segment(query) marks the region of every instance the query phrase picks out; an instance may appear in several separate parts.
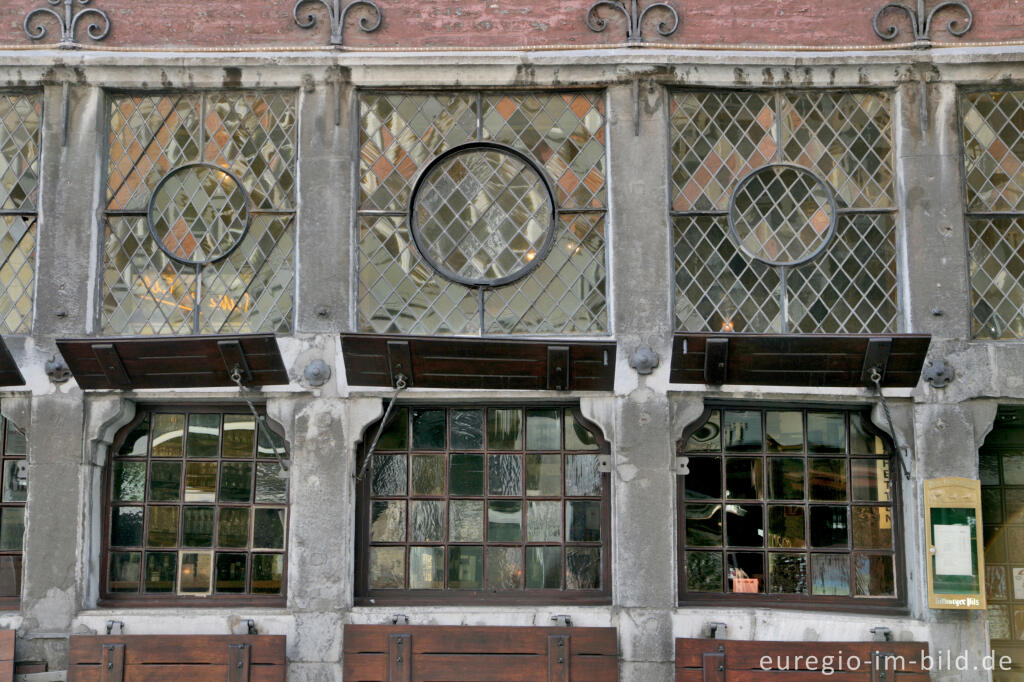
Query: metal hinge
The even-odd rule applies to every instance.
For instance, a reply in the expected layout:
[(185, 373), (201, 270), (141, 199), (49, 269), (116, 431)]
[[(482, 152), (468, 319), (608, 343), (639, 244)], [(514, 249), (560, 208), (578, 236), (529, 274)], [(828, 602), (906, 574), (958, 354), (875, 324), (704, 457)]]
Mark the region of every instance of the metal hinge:
[(676, 475), (688, 475), (689, 473), (688, 465), (689, 461), (689, 457), (685, 456), (680, 456), (675, 458), (673, 470)]

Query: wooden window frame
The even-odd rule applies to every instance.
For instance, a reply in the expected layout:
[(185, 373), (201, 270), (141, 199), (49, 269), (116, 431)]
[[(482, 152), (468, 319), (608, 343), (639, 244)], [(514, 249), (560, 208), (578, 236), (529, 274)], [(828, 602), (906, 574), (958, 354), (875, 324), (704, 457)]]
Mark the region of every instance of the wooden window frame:
[[(213, 506), (216, 512), (223, 508), (244, 508), (250, 510), (248, 547), (217, 549), (218, 512), (214, 526), (214, 538), (209, 548), (191, 548), (200, 553), (209, 551), (213, 556), (210, 594), (197, 596), (181, 595), (177, 591), (147, 594), (144, 590), (145, 554), (149, 551), (144, 540), (140, 550), (118, 550), (111, 547), (111, 524), (113, 507), (113, 473), (118, 451), (134, 428), (146, 418), (159, 413), (185, 414), (185, 428), (183, 439), (187, 438), (188, 415), (193, 413), (227, 415), (252, 416), (245, 407), (231, 404), (197, 405), (160, 403), (140, 405), (134, 418), (120, 429), (111, 445), (102, 478), (103, 516), (99, 606), (146, 607), (205, 607), (232, 606), (283, 607), (287, 605), (289, 537), (288, 527), (291, 511), (290, 480), (286, 493), (287, 501), (283, 503), (258, 503), (254, 502), (255, 484), (252, 491), (253, 500), (248, 503), (220, 502), (200, 502), (197, 506)], [(263, 595), (250, 593), (216, 594), (216, 553), (243, 553), (247, 555), (247, 586), (252, 582), (252, 557), (261, 554), (281, 554), (283, 558), (281, 595)], [(254, 550), (252, 544), (253, 509), (286, 507), (283, 550), (265, 551)], [(110, 556), (113, 551), (138, 551), (142, 556), (139, 590), (135, 593), (110, 592), (108, 584)], [(181, 543), (182, 514), (178, 514), (179, 530), (178, 545), (154, 550), (179, 554), (186, 550)], [(127, 502), (128, 506), (149, 506), (150, 470), (147, 465), (145, 500), (137, 502)], [(181, 460), (166, 459), (183, 462), (181, 485), (185, 485), (185, 464), (189, 461), (183, 445)], [(153, 461), (151, 435), (145, 458), (134, 458), (149, 463)], [(167, 504), (183, 509), (187, 504), (183, 498)], [(202, 458), (194, 461), (223, 461), (219, 453), (216, 458)], [(261, 459), (254, 455), (251, 460), (239, 459), (234, 461), (258, 463)], [(176, 562), (175, 585), (180, 571), (180, 563)], [(285, 462), (292, 462), (286, 451)], [(144, 537), (147, 530), (144, 522), (142, 530)], [(268, 463), (276, 460), (264, 457)], [(263, 423), (270, 429), (269, 420)], [(221, 484), (218, 476), (218, 493)]]
[[(3, 429), (0, 444), (0, 464), (3, 468), (0, 477), (0, 484), (4, 483), (3, 479), (6, 475), (6, 462), (11, 461), (19, 461), (28, 462), (28, 434), (6, 417), (0, 417)], [(0, 597), (0, 610), (16, 610), (20, 608), (21, 598), (20, 593), (24, 579), (24, 567), (23, 563), (24, 549), (24, 533), (23, 531), (21, 546), (19, 550), (0, 550), (0, 556), (5, 557), (9, 556), (19, 558), (17, 585), (19, 589), (19, 595)], [(8, 432), (12, 427), (22, 434), (26, 444), (26, 452), (23, 454), (7, 455)], [(15, 508), (21, 508), (27, 512), (27, 493), (25, 501), (0, 501), (0, 509)], [(31, 485), (30, 480), (26, 485)]]
[[(812, 506), (842, 506), (849, 510), (857, 506), (881, 506), (867, 501), (855, 502), (849, 493), (852, 488), (852, 472), (847, 468), (847, 500), (812, 502), (809, 498), (807, 461), (814, 458), (843, 458), (848, 462), (858, 459), (880, 459), (879, 455), (850, 453), (850, 415), (862, 414), (869, 433), (880, 438), (888, 452), (890, 464), (889, 507), (891, 511), (893, 544), (891, 550), (864, 549), (860, 551), (870, 554), (891, 554), (893, 558), (893, 582), (896, 594), (892, 597), (855, 596), (855, 573), (850, 574), (850, 596), (812, 595), (810, 587), (810, 557), (814, 552), (807, 536), (804, 547), (795, 551), (807, 556), (808, 591), (804, 594), (777, 593), (687, 592), (687, 551), (706, 551), (726, 554), (730, 551), (760, 553), (765, 557), (765, 576), (768, 571), (767, 557), (773, 552), (766, 541), (761, 548), (730, 547), (724, 534), (719, 547), (688, 547), (686, 543), (685, 512), (687, 501), (685, 493), (685, 475), (676, 476), (676, 519), (678, 605), (702, 606), (772, 607), (837, 612), (854, 612), (904, 615), (907, 611), (907, 588), (901, 491), (903, 480), (901, 465), (891, 437), (870, 422), (869, 405), (789, 402), (746, 402), (708, 401), (701, 416), (686, 428), (676, 444), (677, 455), (686, 457), (715, 456), (722, 458), (723, 471), (727, 456), (723, 443), (718, 452), (684, 452), (687, 441), (711, 416), (714, 411), (756, 411), (762, 414), (762, 449), (758, 452), (733, 452), (731, 456), (764, 459), (762, 477), (767, 482), (767, 461), (770, 456), (799, 458), (805, 462), (805, 492), (802, 500), (778, 500), (773, 503), (778, 506), (800, 506), (809, 511)], [(810, 455), (807, 451), (806, 415), (810, 412), (842, 412), (846, 417), (846, 453), (830, 455), (824, 453)], [(798, 411), (803, 413), (803, 430), (804, 446), (800, 452), (769, 453), (764, 448), (764, 414), (769, 411)], [(858, 551), (854, 546), (852, 516), (848, 515), (848, 545), (846, 549), (823, 549), (818, 552), (851, 557)], [(758, 504), (766, 511), (771, 503), (766, 486), (763, 499), (754, 503), (738, 499), (737, 504)], [(768, 520), (766, 512), (762, 522), (767, 536)], [(723, 581), (728, 581), (723, 563)], [(722, 486), (726, 484), (723, 473)], [(774, 548), (784, 553), (786, 549)]]
[[(369, 466), (366, 475), (356, 483), (356, 547), (354, 601), (357, 606), (424, 605), (540, 605), (555, 604), (578, 605), (611, 605), (612, 588), (611, 578), (612, 543), (611, 530), (611, 478), (609, 473), (601, 472), (601, 588), (596, 590), (530, 589), (524, 588), (504, 591), (489, 589), (369, 589), (370, 542), (369, 533), (372, 472)], [(582, 451), (561, 449), (562, 458), (569, 454), (590, 454), (607, 457), (611, 448), (599, 427), (582, 415), (577, 404), (526, 401), (514, 403), (480, 401), (450, 403), (446, 402), (406, 403), (399, 406), (410, 409), (409, 429), (410, 439), (404, 452), (409, 455), (416, 452), (447, 455), (464, 451), (451, 448), (446, 436), (445, 450), (413, 450), (411, 441), (412, 409), (497, 409), (517, 407), (524, 411), (523, 430), (525, 435), (525, 413), (528, 409), (557, 409), (566, 411), (597, 438), (597, 450)], [(366, 456), (370, 442), (380, 424), (379, 419), (364, 431), (364, 440), (358, 449), (360, 465)], [(447, 540), (435, 543), (414, 543), (407, 534), (405, 541), (394, 545), (408, 548), (414, 545), (451, 546)], [(549, 450), (526, 450), (525, 437), (523, 447), (516, 451), (496, 450), (492, 452), (523, 454), (554, 454)], [(521, 547), (529, 547), (524, 524), (522, 540), (517, 543), (501, 543)], [(534, 499), (548, 499), (555, 496), (528, 497), (525, 493), (519, 499), (525, 503)], [(574, 545), (564, 538), (564, 522), (560, 545), (563, 550)], [(447, 490), (438, 499), (448, 502), (452, 497)], [(564, 492), (557, 498), (563, 502), (574, 498), (566, 496)], [(492, 453), (486, 448), (472, 451), (487, 455)], [(487, 548), (495, 545), (483, 541), (475, 544)], [(406, 499), (413, 499), (411, 491), (407, 489)], [(397, 417), (397, 408), (388, 423)], [(478, 497), (488, 499), (485, 482), (485, 494)]]

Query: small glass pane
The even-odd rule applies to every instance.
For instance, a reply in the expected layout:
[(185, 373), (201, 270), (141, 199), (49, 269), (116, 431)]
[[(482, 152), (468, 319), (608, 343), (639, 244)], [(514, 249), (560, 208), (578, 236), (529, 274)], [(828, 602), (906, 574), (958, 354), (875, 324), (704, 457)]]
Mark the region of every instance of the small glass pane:
[(989, 632), (991, 640), (1012, 640), (1012, 635), (1010, 621), (1010, 612), (1009, 605), (997, 604), (989, 604), (987, 610), (986, 614), (989, 626)]
[(370, 547), (369, 581), (371, 589), (403, 589), (405, 585), (405, 547)]
[(1021, 522), (1017, 519), (1024, 520), (1024, 489), (1020, 488), (1002, 488), (1004, 500), (1006, 517), (1009, 522)]
[(523, 579), (523, 566), (522, 549), (518, 547), (487, 547), (486, 585), (488, 589), (499, 590), (505, 590), (521, 588)]
[(849, 546), (849, 533), (847, 515), (847, 507), (841, 506), (811, 506), (810, 511), (810, 542), (812, 547), (819, 548), (844, 548)]
[(724, 418), (723, 434), (725, 451), (730, 452), (759, 451), (763, 450), (761, 420), (761, 411), (724, 411)]
[(146, 462), (115, 461), (114, 466), (113, 479), (114, 490), (113, 495), (114, 500), (127, 501), (142, 501), (145, 495), (146, 475)]
[(249, 508), (221, 508), (218, 529), (218, 547), (243, 548), (248, 546), (249, 534)]
[(450, 459), (450, 478), (449, 483), (451, 495), (482, 496), (484, 492), (483, 480), (484, 472), (484, 456), (473, 454), (451, 454)]
[(846, 440), (845, 413), (807, 412), (807, 436), (809, 453), (846, 453)]
[(1003, 470), (1003, 481), (1004, 485), (1024, 485), (1024, 454), (1004, 454), (1002, 458)]
[(518, 500), (489, 500), (488, 505), (488, 522), (487, 537), (489, 542), (522, 542), (522, 502)]
[(395, 412), (391, 421), (383, 431), (377, 445), (377, 450), (402, 450), (407, 449), (408, 429), (408, 408), (401, 408)]
[(705, 505), (688, 504), (685, 511), (686, 519), (685, 541), (688, 546), (703, 547), (714, 547), (722, 545), (723, 532), (722, 527), (722, 508), (721, 504)]
[(451, 546), (448, 550), (449, 555), (448, 568), (448, 579), (449, 587), (453, 589), (480, 589), (483, 585), (483, 571), (484, 567), (483, 554), (483, 548), (478, 546)]
[(246, 589), (246, 581), (247, 555), (243, 553), (216, 553), (216, 576), (215, 589), (216, 593), (244, 593)]
[(216, 457), (218, 453), (220, 414), (210, 414), (194, 413), (189, 415), (188, 422), (188, 432), (186, 446), (186, 453), (188, 457)]
[(565, 450), (598, 450), (597, 439), (593, 433), (576, 420), (571, 411), (565, 410)]
[(561, 503), (557, 501), (529, 501), (527, 508), (527, 540), (531, 542), (557, 542), (561, 540)]
[(767, 411), (765, 415), (766, 431), (766, 451), (771, 452), (803, 452), (803, 413), (798, 411)]
[(180, 497), (182, 466), (181, 462), (159, 462), (155, 461), (151, 463), (150, 496), (150, 501), (178, 501)]
[[(217, 462), (187, 462), (186, 469), (185, 502), (214, 502), (216, 497), (217, 467)], [(161, 463), (154, 463), (155, 466)]]
[(777, 553), (770, 553), (769, 558), (770, 593), (801, 594), (807, 594), (807, 556), (803, 554)]
[(1009, 599), (1009, 591), (1010, 587), (1009, 576), (1009, 567), (1003, 566), (995, 566), (985, 565), (985, 580), (986, 596), (988, 600), (997, 600), (1001, 601)]
[(286, 510), (282, 508), (260, 508), (253, 509), (253, 534), (252, 549), (285, 549)]
[(706, 422), (705, 422), (693, 432), (687, 441), (685, 448), (686, 452), (721, 452), (721, 432), (720, 411), (714, 410)]
[(444, 583), (445, 562), (444, 557), (444, 547), (411, 547), (409, 562), (409, 589), (443, 589)]
[(412, 460), (412, 495), (444, 495), (445, 459), (444, 455), (413, 455)]
[(895, 596), (895, 588), (893, 562), (892, 556), (877, 556), (859, 554), (855, 556), (856, 576), (856, 596), (889, 597)]
[(114, 507), (111, 511), (111, 533), (110, 542), (112, 546), (127, 547), (141, 547), (143, 543), (143, 523), (144, 509), (140, 507)]
[(892, 549), (892, 521), (891, 510), (887, 507), (876, 507), (858, 506), (852, 508), (853, 528), (853, 543), (855, 548), (862, 549)]
[(771, 499), (785, 500), (794, 499), (804, 500), (804, 460), (796, 458), (773, 457), (769, 459)]
[(489, 455), (488, 460), (489, 494), (500, 496), (518, 496), (523, 494), (523, 482), (522, 457), (518, 455)]
[(413, 409), (413, 449), (422, 450), (440, 450), (445, 449), (446, 411), (442, 409)]
[(848, 596), (850, 592), (850, 575), (849, 556), (845, 554), (812, 554), (812, 594), (827, 596)]
[(287, 496), (288, 479), (280, 476), (282, 468), (277, 462), (261, 462), (256, 463), (255, 503), (287, 503)]
[(980, 454), (979, 459), (980, 478), (982, 486), (995, 486), (1000, 484), (999, 463), (999, 457), (991, 454)]
[(257, 452), (257, 457), (264, 458), (284, 459), (288, 457), (283, 437), (273, 430), (267, 427), (266, 423), (260, 422), (256, 438)]
[(110, 552), (108, 589), (112, 592), (120, 593), (127, 592), (138, 593), (141, 574), (141, 552)]
[(454, 500), (449, 503), (449, 542), (482, 542), (484, 538), (484, 501)]
[(721, 457), (689, 457), (688, 472), (684, 478), (686, 499), (722, 499), (722, 482)]
[(568, 542), (596, 542), (601, 540), (601, 502), (595, 501), (569, 500), (566, 504), (565, 516), (566, 538)]
[(157, 457), (182, 457), (185, 418), (184, 414), (155, 414), (153, 420), (153, 437), (152, 456)]
[(687, 591), (694, 592), (722, 592), (723, 582), (722, 554), (718, 552), (686, 552), (686, 577)]
[(769, 547), (776, 548), (801, 548), (805, 546), (805, 509), (801, 506), (769, 506)]
[(25, 502), (27, 497), (28, 477), (28, 461), (23, 459), (4, 460), (3, 473), (3, 491), (2, 498), (4, 502)]
[(404, 542), (406, 535), (406, 501), (372, 501), (370, 540), (374, 542)]
[(852, 479), (852, 493), (854, 501), (880, 501), (884, 502), (890, 500), (890, 465), (888, 459), (855, 459), (851, 461)]
[(224, 418), (222, 456), (226, 458), (236, 458), (247, 459), (253, 457), (255, 437), (255, 418), (247, 415), (227, 414)]
[[(4, 452), (5, 456), (27, 456), (27, 440), (24, 432), (7, 420), (7, 437), (4, 448)], [(145, 455), (145, 443), (143, 443), (143, 449), (142, 454)], [(148, 429), (148, 421), (147, 423), (147, 431)]]
[(599, 458), (595, 455), (567, 455), (566, 460), (566, 496), (599, 496), (601, 492), (601, 475), (598, 469), (599, 465)]
[(222, 465), (220, 495), (220, 501), (227, 502), (247, 502), (251, 501), (253, 465), (251, 462), (224, 462)]
[(566, 589), (570, 590), (587, 589), (601, 589), (601, 552), (599, 548), (572, 547), (566, 547)]
[(450, 436), (452, 449), (482, 450), (484, 446), (483, 412), (479, 410), (451, 410), (451, 431)]
[(283, 586), (284, 555), (280, 554), (253, 554), (252, 561), (251, 589), (253, 594), (281, 594)]
[(764, 530), (763, 507), (759, 505), (735, 505), (731, 504), (726, 506), (726, 524), (727, 538), (726, 543), (731, 546), (760, 547), (764, 545)]
[(410, 503), (410, 517), (411, 539), (415, 542), (443, 542), (445, 524), (444, 519), (445, 501), (423, 500), (415, 500)]
[(179, 508), (175, 506), (148, 506), (147, 545), (151, 547), (174, 547), (178, 545), (178, 514)]
[(182, 532), (183, 536), (182, 545), (186, 547), (196, 547), (207, 548), (213, 546), (215, 507), (187, 506), (182, 509), (183, 518), (182, 523)]
[[(143, 457), (147, 455), (150, 429), (150, 418), (148, 414), (137, 423), (127, 435), (124, 441), (116, 453), (120, 457), (128, 457), (132, 456)], [(11, 430), (8, 430), (8, 450), (10, 446)]]
[(211, 590), (213, 571), (213, 552), (180, 552), (179, 579), (179, 594), (209, 594)]
[(488, 450), (522, 450), (522, 411), (518, 409), (497, 409), (493, 408), (488, 410)]
[(747, 458), (727, 457), (726, 462), (726, 497), (732, 499), (763, 499), (763, 483), (762, 460), (758, 458)]
[(562, 496), (562, 478), (561, 469), (562, 457), (558, 455), (540, 455), (532, 454), (525, 456), (526, 462), (526, 495), (531, 496)]
[(1003, 522), (1002, 499), (1002, 490), (999, 488), (982, 488), (982, 516), (984, 523), (997, 524)]
[(847, 499), (846, 460), (838, 458), (813, 458), (808, 461), (809, 466), (810, 500), (815, 501), (842, 501)]
[(526, 413), (526, 450), (557, 450), (561, 448), (561, 421), (558, 409), (545, 409), (541, 410), (529, 409)]
[(561, 587), (562, 565), (560, 547), (540, 547), (532, 546), (526, 548), (526, 589), (557, 589)]
[(738, 553), (728, 553), (727, 558), (729, 585), (729, 591), (735, 593), (763, 593), (765, 589), (764, 555), (761, 553), (742, 552)]
[(386, 497), (406, 495), (407, 471), (406, 455), (387, 455), (373, 454), (373, 463), (372, 495)]
[(174, 591), (175, 577), (177, 566), (177, 554), (172, 552), (151, 552), (146, 554), (145, 589), (146, 593), (165, 593)]
[(850, 413), (850, 454), (884, 454), (884, 447), (882, 440), (869, 429), (867, 415)]

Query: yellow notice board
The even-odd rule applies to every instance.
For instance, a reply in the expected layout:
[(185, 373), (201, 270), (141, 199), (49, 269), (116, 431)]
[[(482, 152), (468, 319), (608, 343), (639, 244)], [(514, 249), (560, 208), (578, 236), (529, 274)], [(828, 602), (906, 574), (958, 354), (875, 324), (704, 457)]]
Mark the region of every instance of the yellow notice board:
[(986, 609), (984, 578), (984, 559), (981, 528), (981, 494), (979, 481), (965, 478), (941, 478), (924, 481), (924, 490), (928, 558), (927, 562), (929, 607), (935, 609), (981, 610)]

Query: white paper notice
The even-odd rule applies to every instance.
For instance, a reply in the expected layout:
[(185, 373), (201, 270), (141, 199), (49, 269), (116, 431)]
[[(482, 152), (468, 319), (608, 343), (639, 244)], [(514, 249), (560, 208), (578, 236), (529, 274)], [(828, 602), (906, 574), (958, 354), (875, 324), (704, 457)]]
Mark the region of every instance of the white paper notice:
[(935, 573), (939, 575), (968, 576), (973, 576), (970, 528), (965, 525), (934, 525), (933, 530), (933, 537), (935, 553)]

